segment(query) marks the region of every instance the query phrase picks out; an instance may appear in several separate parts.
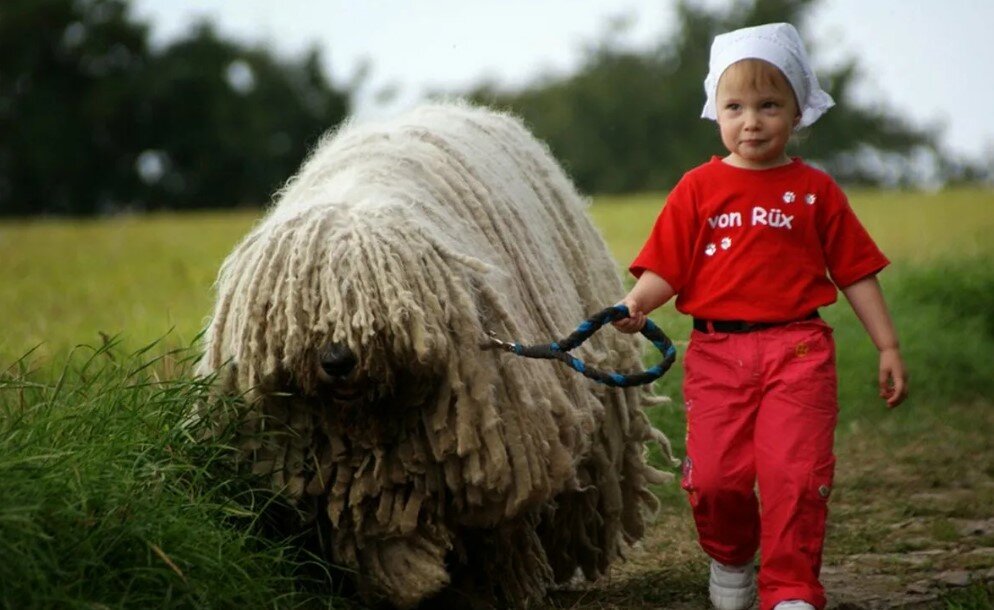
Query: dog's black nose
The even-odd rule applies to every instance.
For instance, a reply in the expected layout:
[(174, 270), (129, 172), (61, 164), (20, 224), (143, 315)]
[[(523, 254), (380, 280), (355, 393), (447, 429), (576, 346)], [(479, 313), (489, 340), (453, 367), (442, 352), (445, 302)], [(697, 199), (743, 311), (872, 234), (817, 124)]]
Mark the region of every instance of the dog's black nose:
[(338, 343), (332, 343), (327, 345), (320, 355), (320, 365), (323, 371), (332, 378), (341, 378), (350, 374), (357, 364), (357, 359), (355, 355), (347, 345)]

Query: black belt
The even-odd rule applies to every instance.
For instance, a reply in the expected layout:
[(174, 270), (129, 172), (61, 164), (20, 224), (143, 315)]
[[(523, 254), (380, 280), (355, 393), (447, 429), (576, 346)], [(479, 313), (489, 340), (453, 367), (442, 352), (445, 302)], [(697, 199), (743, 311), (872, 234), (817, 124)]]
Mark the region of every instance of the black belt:
[(693, 326), (695, 330), (706, 333), (746, 333), (778, 326), (789, 324), (793, 322), (816, 319), (821, 317), (816, 309), (814, 312), (802, 318), (780, 322), (751, 322), (736, 320), (710, 320), (695, 318), (693, 320)]

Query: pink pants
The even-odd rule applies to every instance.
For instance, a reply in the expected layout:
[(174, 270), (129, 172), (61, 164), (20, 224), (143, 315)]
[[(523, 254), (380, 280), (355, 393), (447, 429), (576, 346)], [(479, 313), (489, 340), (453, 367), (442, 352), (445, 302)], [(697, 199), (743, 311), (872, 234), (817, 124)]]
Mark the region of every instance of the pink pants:
[(781, 600), (802, 599), (821, 609), (826, 603), (824, 589), (819, 581), (827, 508), (834, 470), (833, 439), (838, 411), (834, 345), (831, 328), (818, 318), (741, 334), (693, 332), (685, 360), (684, 391), (687, 415), (687, 451), (682, 486), (688, 493), (702, 548), (711, 557), (724, 564), (741, 565), (752, 561), (758, 547), (761, 557), (758, 585), (761, 610), (770, 610)]

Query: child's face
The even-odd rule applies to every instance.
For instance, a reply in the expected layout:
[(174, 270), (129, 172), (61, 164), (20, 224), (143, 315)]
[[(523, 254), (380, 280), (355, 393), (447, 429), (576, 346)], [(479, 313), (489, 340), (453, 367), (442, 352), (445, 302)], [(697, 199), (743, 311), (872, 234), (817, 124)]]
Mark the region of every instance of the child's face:
[(722, 141), (730, 154), (726, 159), (730, 164), (749, 169), (763, 169), (785, 164), (789, 161), (785, 151), (789, 138), (800, 119), (793, 93), (771, 86), (757, 87), (746, 84), (737, 84), (735, 80), (722, 77), (717, 88), (717, 117)]

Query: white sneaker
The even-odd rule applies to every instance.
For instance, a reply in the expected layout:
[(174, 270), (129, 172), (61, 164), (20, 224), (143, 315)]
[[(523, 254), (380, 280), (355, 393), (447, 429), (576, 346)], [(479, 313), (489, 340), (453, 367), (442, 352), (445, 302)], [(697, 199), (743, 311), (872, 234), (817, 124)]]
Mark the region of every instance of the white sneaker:
[(756, 594), (755, 577), (755, 569), (753, 564), (749, 563), (742, 566), (728, 566), (712, 560), (710, 568), (710, 598), (715, 610), (745, 610), (752, 606)]
[(815, 610), (815, 607), (811, 604), (802, 600), (787, 600), (779, 603), (774, 607), (774, 610)]

